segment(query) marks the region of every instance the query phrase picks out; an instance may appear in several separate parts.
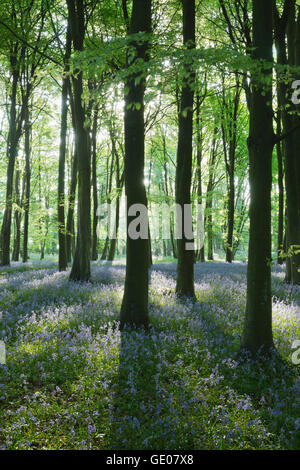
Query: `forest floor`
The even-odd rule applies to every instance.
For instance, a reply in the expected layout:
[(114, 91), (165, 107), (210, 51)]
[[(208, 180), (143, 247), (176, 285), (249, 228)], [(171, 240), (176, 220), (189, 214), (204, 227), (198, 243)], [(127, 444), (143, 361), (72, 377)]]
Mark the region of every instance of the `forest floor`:
[(236, 360), (244, 318), (246, 285), (246, 263), (228, 265), (220, 262), (197, 264), (195, 270), (197, 302), (180, 301), (174, 296), (176, 268), (174, 263), (155, 264), (151, 270), (150, 301), (151, 326), (149, 331), (118, 331), (118, 317), (122, 297), (125, 267), (117, 264), (93, 263), (92, 270), (93, 282), (77, 284), (68, 281), (68, 273), (59, 273), (52, 262), (31, 262), (24, 268), (17, 264), (8, 269), (0, 268), (0, 337), (6, 344), (7, 358), (6, 365), (0, 365), (0, 449), (191, 449), (281, 449), (300, 448), (300, 368), (291, 363), (293, 340), (300, 340), (300, 288), (285, 285), (283, 268), (273, 268), (273, 321), (276, 346), (284, 360), (273, 359), (254, 362), (248, 359), (242, 362)]

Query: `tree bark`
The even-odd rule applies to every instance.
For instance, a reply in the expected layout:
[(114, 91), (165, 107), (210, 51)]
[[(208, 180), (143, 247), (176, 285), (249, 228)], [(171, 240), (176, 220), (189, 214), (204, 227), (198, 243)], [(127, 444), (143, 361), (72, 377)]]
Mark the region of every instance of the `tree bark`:
[(207, 258), (210, 262), (214, 259), (213, 252), (213, 198), (213, 196), (215, 168), (217, 149), (217, 137), (218, 129), (215, 125), (214, 130), (211, 151), (209, 166), (209, 176), (206, 194), (205, 220), (205, 225), (207, 232)]
[(95, 110), (93, 119), (92, 136), (91, 140), (92, 144), (92, 175), (93, 197), (93, 217), (92, 240), (92, 252), (91, 259), (95, 261), (98, 259), (98, 241), (97, 234), (98, 212), (98, 200), (97, 177), (97, 136), (98, 114), (98, 106)]
[[(201, 123), (200, 112), (200, 105), (201, 103), (199, 94), (197, 94), (196, 101), (196, 120), (197, 144), (196, 142), (197, 148), (196, 152), (197, 168), (196, 174), (197, 176), (197, 197), (198, 203), (201, 207), (202, 212), (203, 214), (203, 201), (202, 178), (202, 145), (203, 147), (202, 140), (203, 140)], [(199, 247), (197, 259), (201, 262), (205, 262), (204, 234), (203, 232), (201, 241), (202, 245)]]
[[(186, 248), (189, 244), (191, 247), (194, 243), (194, 239), (187, 238), (184, 228), (189, 226), (192, 231), (191, 189), (192, 171), (192, 154), (193, 132), (193, 102), (194, 96), (193, 85), (195, 81), (195, 73), (193, 63), (189, 61), (184, 65), (185, 75), (181, 92), (179, 119), (176, 176), (176, 202), (181, 209), (180, 220), (180, 224), (182, 228), (182, 236), (177, 241), (177, 254), (178, 258), (176, 292), (179, 297), (185, 296), (195, 298), (194, 285), (194, 250)], [(195, 49), (195, 0), (182, 0), (183, 26), (183, 42), (185, 47), (189, 50)]]
[(241, 89), (238, 76), (236, 76), (236, 89), (233, 97), (229, 96), (228, 100), (226, 100), (225, 91), (225, 85), (223, 82), (223, 118), (222, 129), (224, 150), (225, 164), (227, 175), (228, 184), (227, 193), (227, 223), (226, 248), (226, 262), (231, 263), (233, 260), (233, 235), (234, 227), (235, 205), (235, 165), (237, 141), (237, 123)]
[(31, 126), (28, 105), (25, 112), (25, 187), (24, 210), (24, 219), (23, 242), (23, 263), (27, 262), (28, 258), (28, 243), (29, 221), (30, 197), (31, 173), (31, 167), (30, 163), (31, 151)]
[(115, 223), (113, 235), (113, 238), (111, 239), (109, 251), (107, 259), (109, 260), (107, 261), (113, 261), (115, 256), (116, 249), (118, 236), (119, 225), (120, 213), (120, 200), (122, 192), (123, 184), (123, 178), (124, 177), (120, 178), (120, 165), (118, 152), (116, 151), (115, 144), (114, 145), (115, 156), (116, 162), (116, 173), (115, 177), (116, 181), (116, 187), (118, 192), (116, 200), (115, 217)]
[(62, 80), (61, 103), (61, 120), (60, 137), (59, 160), (58, 187), (58, 233), (59, 255), (59, 271), (65, 271), (67, 267), (66, 234), (65, 217), (65, 169), (66, 147), (66, 142), (68, 122), (68, 99), (69, 77), (65, 75), (69, 72), (69, 61), (71, 53), (71, 37), (70, 24), (68, 23), (66, 38), (66, 50), (64, 58), (64, 75)]
[[(74, 259), (70, 275), (70, 280), (77, 281), (86, 281), (90, 279), (91, 231), (91, 202), (90, 198), (91, 192), (91, 158), (87, 132), (85, 125), (85, 110), (82, 102), (83, 88), (83, 72), (76, 70), (72, 78), (74, 102), (75, 142), (75, 151), (78, 161), (78, 223), (77, 240)], [(72, 0), (67, 0), (72, 39), (75, 51), (82, 51), (83, 47), (85, 32), (85, 22), (83, 0), (70, 1)]]
[(6, 184), (6, 189), (5, 210), (1, 230), (0, 243), (1, 241), (0, 252), (1, 257), (0, 264), (3, 266), (10, 264), (10, 243), (11, 229), (12, 207), (13, 185), (14, 170), (18, 147), (17, 124), (16, 108), (17, 102), (17, 86), (19, 78), (19, 73), (16, 56), (12, 55), (11, 57), (12, 79), (11, 102), (10, 107), (9, 126), (9, 130), (7, 148), (8, 162)]
[(72, 247), (74, 244), (74, 218), (75, 204), (76, 192), (78, 173), (78, 169), (76, 153), (74, 151), (71, 173), (71, 177), (69, 193), (68, 202), (68, 209), (66, 227), (66, 245), (67, 261), (71, 262), (74, 251)]
[[(147, 198), (144, 184), (145, 136), (144, 109), (145, 77), (144, 79), (144, 69), (142, 74), (138, 72), (130, 72), (126, 82), (124, 126), (125, 125), (125, 163), (124, 167), (125, 187), (125, 193), (127, 200), (127, 212), (135, 203), (147, 207)], [(129, 226), (134, 218), (127, 213), (126, 273), (124, 294), (120, 313), (121, 329), (126, 325), (141, 327), (147, 327), (149, 322), (148, 315), (148, 282), (149, 240), (141, 238), (133, 239), (129, 236)], [(151, 33), (151, 0), (133, 0), (132, 12), (129, 30), (129, 36), (140, 32)], [(130, 48), (135, 51), (135, 57), (130, 59), (129, 67), (148, 59), (149, 45), (148, 38), (138, 44), (134, 40), (130, 40)]]
[(15, 202), (17, 206), (14, 212), (14, 243), (12, 255), (12, 260), (17, 262), (19, 259), (20, 253), (21, 231), (21, 209), (20, 186), (20, 170), (18, 167), (15, 173)]
[(250, 129), (248, 143), (250, 161), (249, 172), (251, 202), (250, 207), (250, 225), (247, 279), (247, 298), (245, 322), (241, 345), (241, 349), (255, 355), (260, 351), (268, 352), (273, 347), (272, 326), (271, 268), (271, 194), (272, 172), (272, 152), (274, 144), (274, 136), (272, 124), (273, 115), (271, 106), (272, 100), (272, 47), (273, 43), (272, 36), (272, 0), (253, 0), (253, 60), (268, 63), (263, 70), (252, 73), (251, 80), (252, 89), (250, 111)]
[[(278, 210), (278, 224), (277, 247), (277, 264), (282, 265), (284, 260), (282, 254), (284, 250), (283, 241), (284, 217), (284, 194), (283, 171), (283, 163), (282, 146), (279, 141), (276, 146), (277, 159), (278, 169), (278, 189), (279, 193)], [(281, 114), (279, 110), (279, 115), (277, 119), (277, 134), (279, 135), (281, 132), (281, 118), (280, 116)]]

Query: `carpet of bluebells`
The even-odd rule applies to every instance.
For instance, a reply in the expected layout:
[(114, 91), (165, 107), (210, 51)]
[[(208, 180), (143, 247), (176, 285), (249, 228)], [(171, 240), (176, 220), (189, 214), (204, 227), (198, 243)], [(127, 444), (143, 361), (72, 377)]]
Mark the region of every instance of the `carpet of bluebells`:
[(68, 281), (68, 273), (59, 273), (53, 263), (30, 262), (25, 267), (20, 264), (0, 269), (0, 339), (6, 343), (6, 365), (0, 365), (0, 449), (169, 449), (173, 450), (214, 449), (300, 449), (300, 367), (292, 364), (292, 342), (300, 337), (300, 288), (284, 284), (284, 268), (276, 267), (272, 271), (274, 341), (282, 359), (237, 360), (245, 307), (246, 279), (246, 264), (237, 262), (232, 265), (216, 262), (195, 265), (195, 275), (197, 302), (180, 301), (174, 296), (176, 269), (175, 263), (155, 264), (151, 270), (150, 297), (150, 330), (119, 330), (118, 315), (122, 298), (125, 270), (124, 265), (100, 263), (92, 264), (92, 283), (73, 283)]

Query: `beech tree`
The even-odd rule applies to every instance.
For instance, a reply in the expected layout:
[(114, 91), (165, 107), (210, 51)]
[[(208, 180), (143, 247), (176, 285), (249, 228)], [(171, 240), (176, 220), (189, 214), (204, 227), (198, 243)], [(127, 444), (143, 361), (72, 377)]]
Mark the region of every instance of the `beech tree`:
[(235, 180), (236, 152), (238, 136), (237, 134), (238, 130), (237, 120), (239, 116), (239, 112), (241, 89), (239, 79), (240, 78), (236, 77), (236, 86), (232, 96), (230, 92), (226, 97), (225, 85), (223, 82), (222, 111), (222, 124), (221, 122), (224, 155), (227, 180), (227, 190), (228, 194), (227, 201), (227, 232), (225, 241), (226, 257), (226, 261), (230, 263), (233, 261), (234, 235), (235, 196)]
[(272, 66), (273, 58), (272, 49), (273, 43), (272, 20), (273, 0), (253, 0), (253, 49), (252, 58), (259, 65), (256, 70), (252, 71), (251, 78), (250, 125), (248, 142), (249, 152), (249, 175), (251, 200), (250, 205), (250, 228), (247, 279), (247, 298), (245, 322), (241, 348), (255, 355), (260, 351), (268, 351), (273, 347), (272, 326), (271, 266), (271, 195), (272, 173), (272, 154), (274, 143), (272, 100)]
[[(8, 161), (6, 183), (6, 199), (0, 238), (0, 265), (10, 265), (10, 251), (13, 196), (13, 184), (16, 162), (25, 119), (26, 117), (26, 127), (28, 131), (29, 121), (29, 101), (37, 81), (36, 71), (44, 64), (43, 60), (46, 54), (49, 38), (42, 47), (42, 54), (33, 46), (29, 47), (27, 42), (20, 38), (19, 34), (29, 37), (31, 41), (38, 43), (41, 39), (45, 23), (46, 9), (43, 3), (38, 6), (33, 2), (28, 3), (25, 9), (23, 4), (17, 5), (13, 1), (11, 5), (3, 3), (2, 8), (8, 8), (5, 12), (7, 16), (6, 21), (1, 20), (0, 24), (6, 38), (4, 42), (9, 59), (9, 68), (11, 76), (9, 123), (9, 130), (7, 140), (7, 155)], [(26, 250), (26, 243), (29, 211), (28, 210), (29, 198), (25, 202), (25, 257), (27, 261)], [(30, 183), (29, 168), (29, 159), (26, 164), (27, 172), (27, 197)], [(29, 158), (29, 137), (27, 133), (27, 158)]]
[[(78, 225), (76, 247), (72, 268), (70, 275), (70, 280), (77, 281), (89, 280), (90, 276), (91, 218), (90, 220), (91, 206), (90, 198), (91, 194), (91, 157), (87, 131), (85, 125), (85, 120), (86, 116), (83, 101), (83, 72), (80, 70), (75, 70), (72, 76), (72, 84), (74, 100), (74, 106), (73, 110), (74, 114), (75, 134), (75, 151), (78, 167)], [(77, 53), (83, 51), (86, 23), (83, 0), (77, 0), (74, 2), (67, 0), (68, 11), (71, 30), (71, 35), (74, 49)]]
[[(192, 231), (191, 193), (192, 167), (193, 123), (193, 112), (194, 90), (195, 74), (193, 62), (189, 57), (186, 57), (184, 67), (185, 71), (181, 93), (180, 105), (178, 119), (178, 141), (177, 154), (176, 177), (176, 202), (181, 209), (181, 214), (178, 214), (178, 221), (179, 225), (182, 229), (182, 235), (177, 242), (177, 254), (178, 258), (176, 291), (177, 295), (182, 296), (194, 297), (194, 250), (190, 248), (195, 240), (188, 238), (185, 229), (189, 226)], [(195, 48), (195, 0), (182, 0), (183, 30), (183, 44), (187, 50), (191, 50)]]
[(67, 130), (68, 120), (68, 92), (70, 85), (68, 73), (69, 71), (69, 61), (71, 53), (71, 32), (70, 23), (68, 22), (65, 47), (65, 52), (63, 60), (64, 64), (64, 75), (62, 80), (61, 103), (61, 120), (60, 137), (59, 160), (58, 185), (58, 231), (59, 253), (58, 263), (60, 272), (66, 270), (68, 261), (67, 258), (66, 235), (65, 216), (65, 169), (66, 147)]
[[(128, 75), (125, 86), (125, 114), (124, 118), (125, 140), (125, 150), (124, 171), (125, 193), (127, 200), (127, 208), (132, 208), (136, 204), (147, 206), (147, 200), (144, 182), (145, 136), (144, 107), (145, 79), (145, 63), (149, 56), (149, 51), (151, 27), (151, 14), (152, 0), (133, 0), (130, 24), (128, 29), (129, 51), (127, 59), (128, 69)], [(129, 227), (134, 217), (127, 214), (126, 274), (124, 292), (120, 315), (121, 328), (127, 325), (148, 327), (148, 276), (149, 246), (147, 237), (134, 239), (128, 233)], [(134, 65), (143, 63), (140, 70), (135, 70)], [(127, 7), (124, 11), (125, 20), (128, 20)]]

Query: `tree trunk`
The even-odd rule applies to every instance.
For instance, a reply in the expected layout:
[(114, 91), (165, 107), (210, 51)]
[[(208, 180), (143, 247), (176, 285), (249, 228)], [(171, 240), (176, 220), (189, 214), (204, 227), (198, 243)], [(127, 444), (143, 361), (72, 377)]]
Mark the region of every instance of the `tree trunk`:
[(18, 261), (19, 261), (20, 250), (21, 232), (21, 209), (20, 190), (19, 185), (20, 187), (20, 170), (21, 169), (17, 168), (15, 176), (15, 201), (17, 206), (14, 213), (15, 225), (14, 244), (12, 256), (12, 260), (17, 262)]
[[(147, 200), (144, 182), (144, 163), (145, 157), (144, 153), (145, 137), (144, 110), (145, 77), (143, 69), (143, 75), (136, 71), (129, 74), (126, 82), (125, 105), (125, 164), (124, 168), (125, 184), (125, 192), (127, 199), (127, 211), (131, 209), (134, 204), (142, 205), (147, 208)], [(149, 242), (147, 238), (132, 239), (129, 234), (129, 225), (135, 218), (127, 213), (127, 233), (125, 289), (120, 313), (121, 329), (126, 325), (141, 327), (148, 327), (148, 278)], [(133, 0), (132, 12), (129, 30), (129, 35), (141, 32), (151, 33), (151, 0)], [(138, 44), (132, 39), (130, 45), (135, 52), (135, 57), (131, 59), (129, 66), (143, 61), (147, 62), (149, 44), (147, 38)]]
[(92, 131), (92, 175), (93, 197), (93, 218), (92, 241), (92, 252), (91, 259), (95, 261), (98, 259), (98, 241), (97, 234), (98, 212), (98, 201), (97, 178), (97, 136), (98, 114), (98, 107), (95, 111), (94, 115)]
[(233, 235), (234, 227), (235, 205), (235, 184), (234, 180), (235, 176), (235, 166), (237, 142), (237, 124), (241, 90), (238, 75), (236, 78), (236, 90), (232, 102), (228, 103), (230, 107), (228, 129), (229, 127), (228, 138), (228, 161), (226, 161), (226, 167), (228, 175), (228, 205), (227, 228), (226, 251), (226, 261), (230, 263), (233, 261)]
[(19, 78), (19, 73), (17, 69), (17, 63), (12, 63), (12, 84), (11, 99), (9, 123), (9, 129), (7, 149), (8, 161), (6, 184), (6, 189), (5, 210), (1, 230), (0, 243), (1, 241), (0, 250), (1, 259), (0, 262), (1, 266), (10, 265), (10, 243), (11, 229), (12, 207), (13, 185), (14, 170), (18, 147), (17, 126), (16, 115), (17, 86)]
[(117, 243), (119, 226), (120, 212), (120, 200), (122, 192), (123, 184), (123, 178), (124, 177), (120, 178), (120, 166), (119, 157), (114, 144), (114, 148), (116, 160), (116, 187), (118, 192), (116, 200), (115, 217), (115, 225), (113, 234), (113, 238), (112, 238), (110, 243), (110, 247), (107, 259), (110, 261), (114, 260)]
[(212, 194), (210, 194), (207, 200), (206, 205), (206, 210), (207, 214), (205, 218), (206, 219), (207, 235), (207, 258), (209, 261), (213, 261), (214, 257), (213, 240), (213, 228), (212, 207), (212, 202), (213, 202), (212, 198)]
[(250, 207), (250, 223), (247, 283), (247, 299), (245, 323), (241, 345), (241, 349), (249, 352), (253, 355), (257, 354), (259, 350), (267, 352), (273, 347), (272, 326), (271, 270), (271, 194), (272, 172), (272, 153), (274, 142), (272, 119), (272, 73), (272, 0), (253, 0), (253, 59), (268, 63), (264, 70), (253, 72), (251, 77), (252, 87), (250, 113), (250, 129), (248, 143), (250, 161), (249, 172), (251, 202)]
[(235, 198), (234, 175), (232, 172), (229, 176), (228, 199), (228, 206), (227, 227), (226, 250), (226, 262), (232, 263), (233, 259), (233, 241), (234, 219)]
[[(194, 245), (194, 239), (186, 237), (185, 228), (192, 232), (191, 188), (192, 170), (192, 153), (193, 131), (193, 103), (194, 93), (192, 85), (195, 80), (194, 64), (191, 62), (185, 64), (185, 76), (181, 92), (178, 135), (176, 178), (176, 202), (181, 209), (180, 222), (182, 229), (181, 237), (177, 241), (177, 254), (178, 258), (176, 292), (178, 296), (185, 296), (194, 298), (195, 294), (194, 289), (194, 250), (189, 248)], [(188, 49), (195, 49), (195, 0), (182, 0), (183, 26), (183, 40), (184, 46)]]
[[(200, 113), (200, 97), (197, 93), (196, 102), (196, 120), (197, 142), (197, 151), (196, 155), (197, 165), (197, 169), (196, 173), (197, 177), (197, 197), (198, 203), (201, 207), (202, 212), (203, 214), (203, 201), (202, 178), (202, 138), (203, 140)], [(199, 247), (197, 259), (201, 262), (205, 262), (204, 234), (204, 232), (201, 237), (201, 244)]]
[[(91, 192), (91, 183), (90, 179), (91, 171), (90, 165), (91, 161), (90, 149), (87, 131), (85, 127), (85, 110), (82, 103), (83, 87), (83, 72), (76, 70), (72, 78), (74, 102), (74, 120), (76, 128), (75, 141), (75, 151), (78, 161), (78, 226), (76, 250), (70, 275), (70, 280), (77, 281), (86, 281), (90, 279), (91, 231), (91, 221), (90, 216), (91, 202), (90, 198)], [(77, 0), (74, 2), (67, 0), (72, 39), (75, 51), (82, 51), (85, 33), (85, 23), (83, 1)]]
[[(279, 200), (278, 205), (279, 203), (278, 214), (278, 225), (277, 248), (277, 264), (282, 265), (283, 263), (283, 255), (282, 255), (284, 248), (283, 244), (284, 208), (284, 195), (283, 172), (283, 164), (282, 151), (282, 147), (279, 141), (276, 146), (277, 155), (278, 171), (278, 182)], [(277, 135), (281, 134), (281, 122), (280, 111), (279, 116), (277, 122)]]
[(61, 101), (61, 120), (60, 137), (59, 160), (58, 187), (58, 234), (59, 254), (59, 258), (58, 262), (59, 266), (59, 271), (65, 271), (67, 267), (66, 237), (65, 216), (65, 167), (66, 147), (66, 143), (68, 120), (68, 99), (69, 77), (65, 75), (69, 72), (69, 64), (68, 64), (71, 52), (71, 36), (70, 25), (68, 24), (66, 39), (66, 50), (64, 60), (64, 74), (62, 82)]
[(110, 246), (109, 251), (107, 258), (108, 261), (113, 261), (115, 256), (116, 247), (118, 235), (119, 223), (120, 203), (120, 196), (117, 196), (116, 204), (115, 219), (115, 225), (114, 230), (113, 237), (110, 242)]
[(25, 116), (25, 189), (24, 212), (24, 220), (23, 243), (23, 263), (27, 262), (28, 258), (28, 243), (29, 221), (30, 197), (31, 171), (30, 165), (31, 145), (30, 141), (31, 139), (31, 126), (28, 107), (26, 107)]
[(66, 226), (66, 244), (67, 262), (71, 262), (74, 251), (72, 247), (74, 244), (74, 218), (75, 202), (76, 192), (78, 173), (78, 169), (76, 153), (74, 153), (73, 158), (71, 174), (71, 178), (69, 194), (67, 219)]
[(212, 214), (213, 206), (213, 195), (215, 172), (215, 167), (217, 151), (217, 137), (218, 129), (215, 125), (212, 143), (211, 154), (209, 165), (209, 176), (206, 194), (205, 220), (205, 225), (207, 232), (207, 258), (210, 262), (214, 259), (213, 252), (213, 212)]
[(112, 235), (111, 230), (111, 222), (112, 218), (111, 209), (111, 195), (113, 178), (114, 170), (114, 163), (116, 155), (114, 137), (111, 133), (112, 147), (112, 156), (111, 160), (110, 171), (109, 170), (109, 158), (107, 161), (107, 179), (106, 192), (107, 198), (108, 214), (107, 221), (108, 219), (107, 228), (107, 234), (104, 247), (101, 256), (101, 260), (106, 260), (109, 252), (110, 247), (110, 243)]

